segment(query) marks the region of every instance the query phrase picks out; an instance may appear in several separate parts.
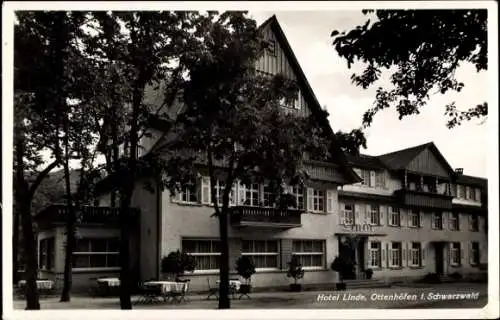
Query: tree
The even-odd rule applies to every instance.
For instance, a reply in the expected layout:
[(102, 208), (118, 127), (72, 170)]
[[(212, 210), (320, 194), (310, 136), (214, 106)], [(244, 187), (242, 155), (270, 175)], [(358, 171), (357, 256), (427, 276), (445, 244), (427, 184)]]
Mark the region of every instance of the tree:
[(345, 153), (357, 156), (359, 156), (360, 152), (359, 150), (361, 146), (366, 149), (367, 145), (366, 144), (367, 142), (362, 129), (353, 129), (349, 133), (338, 131), (334, 134), (337, 141), (339, 141), (341, 148)]
[[(487, 69), (487, 9), (458, 10), (363, 10), (363, 13), (376, 19), (372, 23), (370, 18), (366, 23), (346, 32), (340, 33), (336, 30), (332, 32), (333, 44), (340, 57), (346, 59), (349, 68), (358, 61), (364, 65), (362, 74), (353, 74), (351, 78), (354, 84), (365, 89), (379, 81), (383, 69), (392, 68), (390, 80), (392, 88), (379, 87), (376, 92), (376, 99), (373, 107), (366, 111), (362, 119), (365, 127), (371, 124), (376, 113), (387, 108), (396, 108), (400, 119), (409, 115), (417, 114), (433, 94), (438, 93), (444, 94), (450, 90), (460, 92), (464, 84), (456, 79), (455, 72), (462, 63), (472, 63), (478, 72)], [(448, 118), (447, 127), (452, 128), (464, 121), (487, 116), (487, 103), (483, 102), (464, 111), (458, 110), (453, 102), (446, 106), (445, 114)]]
[[(196, 18), (196, 12), (144, 12), (110, 12), (98, 14), (93, 13), (96, 35), (87, 42), (88, 52), (97, 60), (103, 61), (106, 69), (111, 71), (117, 82), (113, 83), (111, 93), (117, 95), (117, 88), (121, 87), (120, 111), (126, 133), (121, 141), (112, 140), (112, 147), (116, 148), (118, 143), (122, 143), (126, 150), (119, 161), (113, 161), (113, 184), (117, 186), (120, 197), (120, 227), (121, 231), (120, 258), (120, 304), (122, 309), (131, 309), (131, 283), (129, 271), (129, 242), (130, 226), (129, 215), (132, 195), (135, 187), (137, 173), (140, 169), (138, 155), (140, 138), (144, 136), (147, 120), (151, 114), (159, 115), (164, 107), (169, 106), (175, 98), (177, 86), (183, 67), (182, 56), (190, 53), (190, 30)], [(148, 86), (159, 82), (167, 83), (163, 102), (155, 109), (144, 103), (144, 90)], [(113, 116), (107, 118), (111, 123), (101, 133), (106, 134), (109, 127), (112, 137), (116, 137), (118, 126), (112, 123), (117, 120)], [(108, 110), (115, 111), (118, 106), (114, 105)], [(116, 46), (121, 50), (111, 50), (111, 46)], [(171, 65), (174, 59), (178, 59), (177, 64)]]
[[(271, 77), (258, 73), (254, 66), (266, 47), (254, 20), (248, 18), (245, 12), (225, 12), (221, 14), (211, 13), (214, 17), (209, 19), (199, 38), (201, 42), (194, 55), (186, 59), (188, 75), (183, 86), (183, 109), (175, 120), (165, 144), (152, 152), (150, 157), (156, 157), (156, 161), (163, 161), (166, 174), (162, 184), (174, 194), (196, 177), (200, 165), (208, 169), (214, 214), (219, 221), (221, 246), (220, 267), (220, 288), (219, 309), (230, 309), (229, 290), (229, 259), (228, 236), (229, 200), (233, 184), (239, 181), (243, 184), (254, 182), (269, 182), (276, 194), (276, 203), (280, 198), (284, 183), (296, 183), (306, 175), (302, 169), (305, 154), (320, 160), (326, 155), (329, 144), (325, 142), (326, 132), (312, 117), (302, 118), (292, 113), (287, 113), (280, 103), (284, 98), (285, 102), (292, 102), (297, 94), (297, 84), (281, 75)], [(217, 179), (223, 190), (221, 197), (217, 198), (216, 187)]]

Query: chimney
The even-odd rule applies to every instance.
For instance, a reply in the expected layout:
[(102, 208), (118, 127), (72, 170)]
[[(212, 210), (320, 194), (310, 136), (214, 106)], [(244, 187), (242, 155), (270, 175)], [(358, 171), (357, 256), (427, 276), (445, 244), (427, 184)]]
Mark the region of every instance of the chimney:
[(455, 173), (459, 175), (462, 175), (463, 173), (463, 168), (457, 168), (456, 170), (455, 168)]

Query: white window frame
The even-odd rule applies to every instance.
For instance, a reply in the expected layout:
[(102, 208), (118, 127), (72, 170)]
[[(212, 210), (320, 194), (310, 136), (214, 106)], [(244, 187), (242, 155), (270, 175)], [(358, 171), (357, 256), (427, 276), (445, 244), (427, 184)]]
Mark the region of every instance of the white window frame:
[[(473, 242), (471, 242), (471, 250), (470, 254), (471, 256), (471, 265), (479, 265), (480, 263), (480, 246), (479, 242), (475, 241)], [(474, 259), (475, 255), (475, 252), (477, 252), (477, 261)], [(477, 248), (474, 248), (475, 245), (477, 245)]]
[[(394, 268), (398, 268), (402, 267), (402, 242), (392, 242), (390, 243), (389, 252), (389, 267)], [(396, 246), (399, 245), (399, 250), (397, 247), (395, 250), (395, 246)], [(396, 264), (393, 262), (397, 262)]]
[[(432, 215), (432, 229), (437, 230), (443, 230), (443, 212), (433, 212)], [(437, 224), (438, 220), (440, 222), (439, 225)]]
[(296, 205), (292, 208), (299, 210), (303, 210), (305, 209), (305, 205), (304, 188), (301, 186), (290, 186), (289, 191), (289, 192), (295, 199)]
[[(120, 241), (118, 237), (87, 237), (76, 240), (83, 241), (81, 240), (88, 241), (89, 251), (74, 251), (71, 258), (77, 258), (74, 256), (88, 256), (89, 261), (89, 265), (84, 267), (72, 267), (73, 271), (99, 270), (120, 270), (119, 258), (118, 256), (117, 263), (119, 265), (111, 266), (107, 266), (107, 256), (111, 255), (115, 255), (119, 256), (119, 251), (109, 251), (108, 249), (110, 241), (118, 241), (117, 245), (120, 245), (119, 241)], [(106, 255), (106, 265), (103, 267), (92, 267), (90, 264), (90, 257), (98, 255)], [(93, 248), (92, 241), (103, 241), (104, 239), (106, 242), (106, 251), (93, 251), (92, 246)]]
[[(308, 239), (301, 239), (297, 240), (292, 240), (292, 256), (296, 256), (301, 262), (301, 257), (310, 256), (321, 256), (321, 266), (307, 266), (302, 263), (302, 268), (305, 270), (317, 270), (324, 269), (325, 259), (326, 259), (325, 242), (324, 240)], [(308, 251), (304, 250), (304, 243), (308, 243), (306, 242), (311, 242), (311, 246), (314, 250), (314, 243), (321, 243), (322, 251), (318, 252), (319, 251)], [(296, 250), (296, 243), (301, 243), (300, 247), (301, 251)]]
[(313, 192), (312, 197), (313, 195), (312, 204), (312, 211), (315, 212), (325, 212), (325, 190), (313, 189)]
[(381, 268), (382, 264), (382, 258), (381, 254), (382, 250), (382, 243), (380, 242), (371, 242), (370, 245), (369, 249), (370, 255), (369, 267), (372, 268)]
[(460, 199), (466, 199), (466, 193), (465, 186), (461, 185), (457, 185), (457, 198)]
[(408, 254), (410, 255), (409, 264), (409, 266), (414, 267), (421, 267), (422, 265), (422, 246), (420, 242), (411, 242)]
[[(450, 263), (453, 266), (459, 266), (461, 261), (461, 257), (460, 255), (461, 251), (461, 247), (460, 242), (452, 242), (450, 249), (451, 250), (450, 255), (451, 260)], [(456, 247), (458, 244), (458, 248)]]
[[(391, 227), (400, 227), (401, 225), (401, 212), (399, 207), (397, 207), (391, 206), (390, 213), (389, 211), (390, 217), (389, 222)], [(397, 220), (397, 223), (394, 223), (395, 220)], [(395, 210), (396, 208), (396, 212)]]
[[(267, 184), (263, 184), (262, 187), (262, 206), (265, 207), (274, 207), (275, 205), (275, 201), (274, 201), (271, 203), (266, 204), (266, 202), (271, 202), (272, 197), (276, 198), (276, 194), (270, 190), (270, 186)], [(267, 196), (267, 200), (266, 198)]]
[(459, 231), (460, 229), (460, 222), (459, 213), (453, 212), (451, 212), (449, 219), (450, 219), (449, 223), (451, 228), (450, 229), (454, 231)]
[(417, 228), (420, 227), (420, 212), (413, 209), (414, 210), (410, 210), (408, 214), (409, 214), (409, 227)]
[[(278, 270), (280, 262), (279, 259), (280, 255), (279, 248), (279, 240), (243, 240), (243, 242), (251, 242), (252, 244), (253, 251), (244, 251), (244, 247), (242, 242), (241, 256), (248, 256), (252, 258), (256, 256), (262, 256), (267, 257), (271, 256), (276, 257), (276, 267), (263, 267), (255, 268), (256, 271), (265, 271)], [(256, 242), (265, 242), (265, 252), (259, 252), (255, 250), (256, 246)], [(275, 242), (277, 251), (269, 251), (269, 242)], [(255, 260), (254, 263), (255, 265)]]
[(380, 216), (380, 206), (377, 204), (370, 204), (370, 224), (373, 225), (377, 225), (375, 226), (381, 225)]
[(178, 194), (177, 202), (187, 204), (194, 204), (199, 203), (200, 199), (198, 199), (198, 186), (195, 182), (191, 182), (186, 185), (181, 187), (181, 191), (179, 191), (179, 196)]
[[(257, 183), (252, 183), (249, 185), (240, 185), (240, 188), (243, 188), (244, 192), (244, 197), (243, 199), (239, 199), (240, 203), (240, 205), (247, 206), (260, 206), (260, 185)], [(248, 201), (250, 202), (248, 203), (244, 203)]]
[[(345, 203), (343, 213), (344, 211), (344, 224), (347, 225), (354, 225), (356, 221), (355, 220), (355, 207), (353, 203)], [(348, 209), (348, 207), (351, 207), (351, 209)]]
[[(220, 247), (220, 239), (210, 239), (188, 238), (182, 238), (181, 243), (182, 251), (194, 257), (195, 259), (199, 257), (208, 257), (212, 258), (212, 257), (216, 256), (220, 257), (221, 253), (214, 250), (215, 245), (213, 244), (218, 242)], [(210, 241), (210, 252), (187, 252), (184, 248), (184, 241), (195, 241), (195, 245), (196, 249), (199, 249), (199, 242), (203, 242)], [(200, 269), (200, 263), (197, 263), (197, 267), (193, 273), (218, 273), (220, 268), (210, 269)]]

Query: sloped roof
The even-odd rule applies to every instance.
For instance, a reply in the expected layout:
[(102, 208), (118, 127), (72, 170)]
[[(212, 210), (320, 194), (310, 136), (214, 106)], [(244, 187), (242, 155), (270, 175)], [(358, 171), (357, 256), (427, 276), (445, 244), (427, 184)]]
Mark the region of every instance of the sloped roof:
[(466, 175), (457, 175), (456, 179), (457, 183), (462, 183), (468, 185), (474, 185), (479, 186), (485, 188), (487, 188), (487, 179), (479, 177), (477, 177)]
[(389, 153), (377, 156), (388, 168), (392, 170), (396, 170), (405, 169), (415, 157), (423, 151), (428, 148), (435, 154), (439, 161), (443, 164), (450, 174), (453, 174), (454, 170), (452, 168), (438, 149), (433, 142), (429, 142), (424, 144)]
[(386, 166), (384, 164), (378, 157), (374, 156), (367, 155), (361, 154), (357, 156), (346, 154), (346, 158), (348, 163), (354, 167), (364, 168), (369, 169), (386, 169)]
[(261, 30), (268, 26), (274, 31), (276, 38), (283, 49), (283, 51), (289, 62), (293, 71), (296, 75), (298, 84), (302, 89), (301, 91), (312, 113), (322, 127), (326, 128), (331, 138), (332, 146), (333, 150), (331, 150), (339, 164), (342, 165), (342, 168), (348, 179), (354, 182), (352, 183), (362, 181), (351, 168), (347, 166), (348, 162), (345, 154), (341, 149), (340, 145), (336, 138), (328, 120), (326, 111), (323, 110), (302, 69), (284, 33), (275, 15), (273, 15), (262, 24), (259, 28)]

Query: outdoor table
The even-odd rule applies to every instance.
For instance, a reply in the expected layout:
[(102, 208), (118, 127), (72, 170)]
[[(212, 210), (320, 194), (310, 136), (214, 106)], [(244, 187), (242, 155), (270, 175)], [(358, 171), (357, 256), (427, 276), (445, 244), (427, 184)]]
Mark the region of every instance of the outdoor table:
[(162, 281), (149, 281), (144, 283), (144, 287), (149, 288), (160, 288), (160, 293), (162, 297), (163, 295), (164, 300), (170, 297), (175, 298), (175, 296), (180, 296), (179, 300), (176, 301), (180, 302), (181, 300), (185, 300), (185, 294), (187, 291), (188, 286), (188, 282), (184, 282)]
[[(51, 292), (54, 288), (54, 281), (50, 280), (36, 280), (36, 285), (41, 294), (47, 293), (47, 294)], [(26, 284), (26, 280), (21, 280), (18, 282), (18, 286), (21, 291), (21, 295), (24, 290), (25, 290)]]
[(113, 292), (114, 293), (116, 292), (120, 285), (120, 279), (118, 278), (98, 278), (96, 281), (100, 290), (102, 289), (101, 294), (105, 295), (109, 295)]

